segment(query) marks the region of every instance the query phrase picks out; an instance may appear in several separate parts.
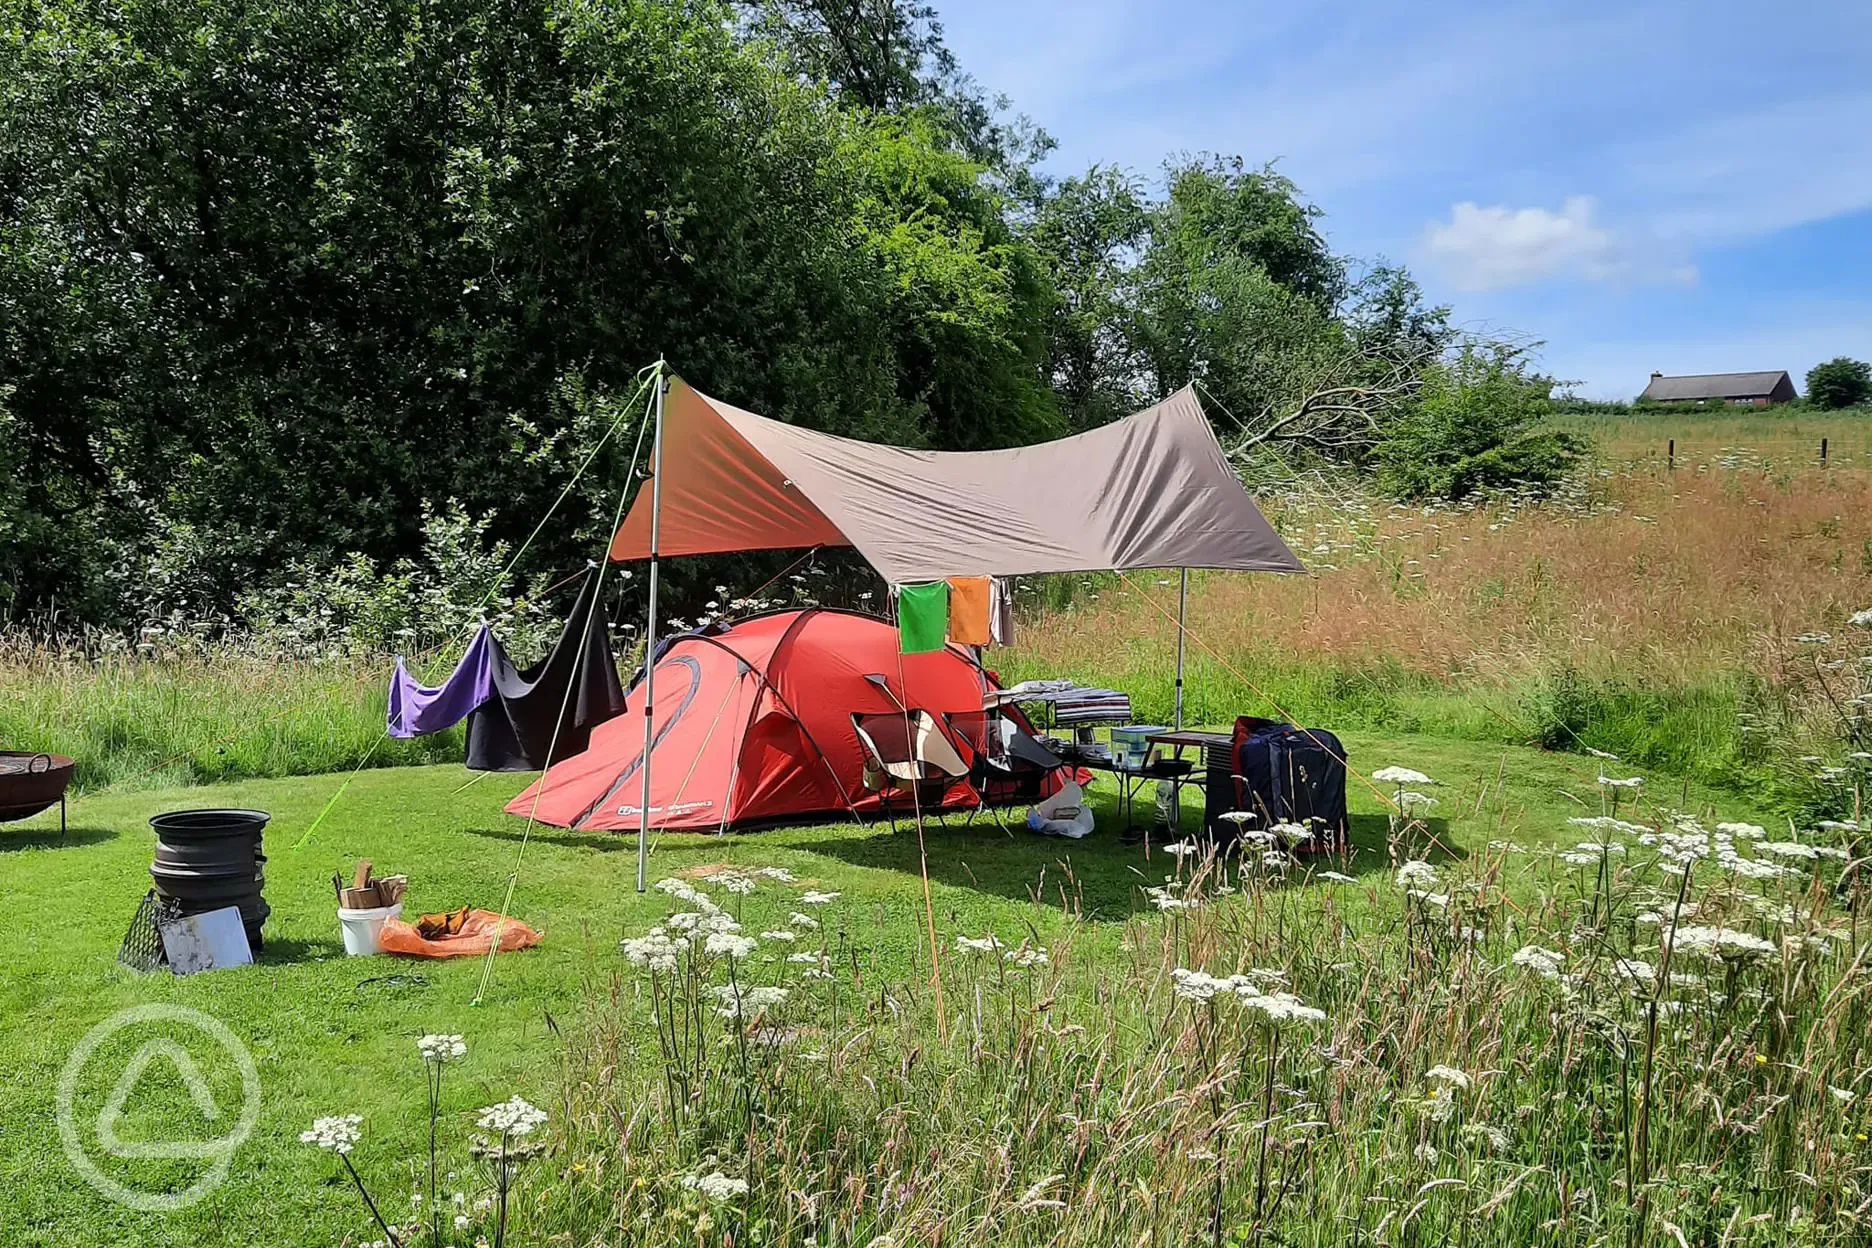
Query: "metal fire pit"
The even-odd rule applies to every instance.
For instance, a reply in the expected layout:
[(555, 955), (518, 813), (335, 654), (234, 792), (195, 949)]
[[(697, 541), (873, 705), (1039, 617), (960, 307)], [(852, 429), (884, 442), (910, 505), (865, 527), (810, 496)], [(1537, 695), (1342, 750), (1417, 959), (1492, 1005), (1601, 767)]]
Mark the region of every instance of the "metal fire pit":
[(235, 809), (172, 811), (149, 820), (158, 837), (151, 873), (159, 899), (172, 903), (185, 916), (232, 906), (239, 908), (251, 949), (257, 954), (262, 948), (261, 927), (271, 912), (261, 893), (264, 887), (262, 833), (271, 816), (265, 812)]
[(60, 807), (60, 835), (63, 840), (66, 830), (65, 796), (75, 767), (74, 759), (56, 754), (0, 751), (0, 823), (24, 819), (50, 809), (54, 804)]

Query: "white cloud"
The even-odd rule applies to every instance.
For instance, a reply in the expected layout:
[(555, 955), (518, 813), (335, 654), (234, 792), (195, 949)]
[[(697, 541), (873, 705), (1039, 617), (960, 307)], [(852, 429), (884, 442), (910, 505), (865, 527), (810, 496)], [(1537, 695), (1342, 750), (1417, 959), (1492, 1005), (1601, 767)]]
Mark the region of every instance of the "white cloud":
[(1598, 220), (1596, 203), (1590, 196), (1571, 196), (1557, 212), (1540, 207), (1481, 206), (1469, 200), (1454, 205), (1448, 222), (1431, 222), (1426, 228), (1423, 242), (1430, 260), (1460, 288), (1474, 292), (1558, 279), (1595, 281), (1630, 280), (1694, 281), (1695, 270), (1687, 266), (1661, 266), (1643, 259), (1624, 237)]

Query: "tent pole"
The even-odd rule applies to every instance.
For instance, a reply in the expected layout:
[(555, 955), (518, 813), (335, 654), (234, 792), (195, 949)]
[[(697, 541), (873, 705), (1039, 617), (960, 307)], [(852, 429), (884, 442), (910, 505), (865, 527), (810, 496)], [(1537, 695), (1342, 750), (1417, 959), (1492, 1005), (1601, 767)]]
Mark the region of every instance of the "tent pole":
[(1184, 691), (1186, 620), (1188, 581), (1188, 569), (1184, 568), (1180, 570), (1177, 626), (1174, 707), (1174, 728), (1180, 731), (1184, 725)]
[(662, 471), (664, 397), (666, 382), (663, 371), (663, 361), (659, 358), (654, 386), (654, 433), (652, 475), (651, 529), (650, 533), (644, 680), (644, 740), (641, 771), (640, 817), (637, 846), (636, 891), (640, 894), (647, 892), (648, 839), (651, 799), (651, 771), (653, 736), (654, 664), (656, 647), (659, 577), (660, 487)]

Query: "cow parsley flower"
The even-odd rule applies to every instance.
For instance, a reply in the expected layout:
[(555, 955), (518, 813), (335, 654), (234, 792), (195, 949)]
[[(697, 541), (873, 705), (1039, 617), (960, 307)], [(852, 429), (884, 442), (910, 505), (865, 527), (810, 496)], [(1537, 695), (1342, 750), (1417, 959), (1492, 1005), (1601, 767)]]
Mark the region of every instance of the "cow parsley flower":
[(1651, 835), (1651, 829), (1642, 825), (1635, 824), (1609, 816), (1601, 816), (1576, 816), (1568, 819), (1568, 824), (1603, 831), (1615, 832), (1636, 837)]
[(1430, 1082), (1447, 1084), (1467, 1092), (1472, 1086), (1472, 1079), (1465, 1071), (1443, 1064), (1437, 1064), (1425, 1072), (1425, 1079)]
[(1025, 969), (1049, 964), (1048, 952), (1044, 947), (1032, 946), (1024, 943), (1020, 948), (1004, 953), (1004, 960), (1019, 969)]
[(1665, 939), (1674, 949), (1714, 959), (1719, 958), (1740, 960), (1774, 954), (1778, 950), (1773, 943), (1747, 933), (1709, 926), (1685, 926), (1666, 932)]
[(1856, 1098), (1856, 1094), (1850, 1090), (1828, 1085), (1827, 1090), (1835, 1102), (1841, 1105), (1850, 1105)]
[(1794, 859), (1815, 860), (1821, 856), (1818, 847), (1796, 842), (1759, 841), (1754, 847), (1757, 852), (1784, 858)]
[(1216, 818), (1236, 825), (1238, 829), (1243, 824), (1253, 821), (1258, 817), (1252, 812), (1243, 810), (1234, 810), (1219, 814)]
[(419, 1053), (425, 1061), (439, 1064), (465, 1057), (466, 1049), (464, 1037), (458, 1034), (433, 1034), (420, 1037), (417, 1042)]
[(1430, 809), (1438, 804), (1437, 799), (1419, 791), (1411, 790), (1403, 790), (1397, 796), (1398, 803), (1405, 812), (1413, 814)]
[(703, 1176), (686, 1176), (682, 1185), (687, 1189), (697, 1191), (710, 1201), (718, 1203), (737, 1197), (747, 1195), (749, 1184), (743, 1179), (729, 1177), (717, 1170)]
[(1356, 883), (1355, 878), (1339, 872), (1329, 870), (1316, 873), (1315, 879), (1339, 883)]
[(1848, 624), (1852, 626), (1872, 628), (1872, 607), (1854, 613), (1848, 619)]
[(1324, 1010), (1308, 1005), (1292, 993), (1284, 992), (1264, 993), (1256, 992), (1251, 994), (1237, 991), (1243, 1008), (1260, 1012), (1272, 1024), (1324, 1022), (1326, 1018)]
[(1532, 971), (1543, 979), (1558, 980), (1561, 976), (1565, 958), (1563, 954), (1534, 945), (1528, 945), (1517, 951), (1510, 959), (1513, 965)]
[(994, 954), (1002, 948), (1001, 942), (991, 934), (981, 938), (962, 936), (956, 937), (956, 947), (959, 952)]
[(790, 926), (809, 931), (819, 929), (820, 923), (811, 916), (800, 912), (791, 912), (788, 919)]
[(1401, 866), (1396, 873), (1395, 882), (1401, 886), (1410, 886), (1429, 887), (1439, 883), (1438, 873), (1432, 865), (1422, 860), (1410, 860)]
[(1623, 790), (1635, 790), (1643, 787), (1645, 783), (1644, 777), (1635, 776), (1621, 779), (1610, 777), (1602, 774), (1597, 777), (1596, 783), (1602, 787)]
[(300, 1135), (300, 1141), (341, 1154), (349, 1154), (361, 1135), (361, 1115), (347, 1115), (322, 1117), (315, 1120), (311, 1128)]
[(788, 990), (777, 986), (756, 986), (732, 984), (713, 986), (709, 991), (723, 1003), (715, 1011), (723, 1018), (737, 1019), (775, 1009), (787, 999)]
[(1393, 784), (1401, 787), (1407, 785), (1433, 785), (1439, 782), (1418, 771), (1400, 766), (1387, 766), (1371, 773), (1371, 779), (1376, 782)]
[(1459, 1133), (1465, 1138), (1479, 1143), (1493, 1153), (1504, 1153), (1510, 1148), (1510, 1137), (1503, 1129), (1488, 1124), (1472, 1123), (1464, 1126)]
[(838, 891), (809, 891), (800, 897), (801, 903), (805, 905), (824, 905), (836, 900), (842, 895)]
[(1219, 978), (1202, 971), (1179, 967), (1171, 972), (1174, 994), (1181, 999), (1205, 1003), (1220, 994), (1229, 994), (1236, 992), (1238, 983), (1247, 984), (1238, 977)]
[(784, 928), (761, 932), (761, 939), (774, 941), (787, 942), (797, 941), (799, 934)]
[(717, 932), (707, 935), (704, 948), (706, 953), (712, 956), (725, 956), (738, 959), (748, 957), (758, 946), (758, 941), (752, 937), (730, 933)]
[(643, 937), (628, 939), (621, 942), (625, 959), (632, 964), (659, 973), (670, 973), (675, 970), (680, 952), (688, 946), (687, 937), (673, 939), (660, 927), (653, 929)]
[(1193, 841), (1186, 840), (1162, 846), (1163, 851), (1179, 859), (1199, 852), (1199, 848)]
[(505, 1138), (521, 1139), (530, 1134), (547, 1120), (546, 1112), (532, 1105), (518, 1095), (506, 1102), (481, 1109), (477, 1125), (483, 1130), (495, 1133)]
[(1758, 825), (1736, 822), (1720, 822), (1715, 825), (1715, 831), (1733, 837), (1752, 840), (1764, 838), (1767, 834), (1764, 828)]

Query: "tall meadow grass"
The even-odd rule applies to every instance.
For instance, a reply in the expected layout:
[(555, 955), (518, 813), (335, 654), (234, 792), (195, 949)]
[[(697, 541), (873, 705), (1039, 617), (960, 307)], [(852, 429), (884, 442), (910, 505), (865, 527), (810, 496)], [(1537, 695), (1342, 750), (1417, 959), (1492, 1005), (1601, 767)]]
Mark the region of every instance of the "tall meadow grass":
[(530, 1238), (570, 1244), (1053, 1245), (1214, 1244), (1856, 1244), (1872, 1231), (1872, 987), (1863, 877), (1864, 831), (1779, 840), (1759, 827), (1699, 822), (1661, 809), (1648, 823), (1584, 816), (1574, 850), (1530, 852), (1503, 838), (1461, 860), (1288, 876), (1279, 855), (1192, 858), (1152, 894), (1161, 910), (1114, 931), (1073, 923), (1045, 949), (1025, 932), (944, 931), (942, 973), (878, 979), (865, 973), (875, 935), (847, 924), (836, 898), (727, 867), (669, 882), (671, 917), (625, 942), (621, 966), (591, 984), (592, 1014), (569, 1043), (553, 1170), (525, 1208)]

